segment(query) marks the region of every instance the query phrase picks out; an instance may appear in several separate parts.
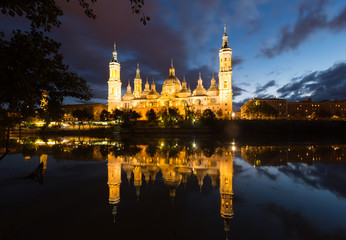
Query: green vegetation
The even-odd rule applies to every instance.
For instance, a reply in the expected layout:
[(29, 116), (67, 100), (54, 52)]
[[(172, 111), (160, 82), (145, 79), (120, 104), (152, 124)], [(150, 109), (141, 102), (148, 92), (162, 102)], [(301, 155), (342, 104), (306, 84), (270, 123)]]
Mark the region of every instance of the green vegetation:
[(265, 102), (253, 101), (252, 101), (248, 103), (246, 107), (245, 114), (249, 116), (253, 116), (253, 119), (266, 119), (273, 118), (277, 117), (278, 112), (271, 106)]

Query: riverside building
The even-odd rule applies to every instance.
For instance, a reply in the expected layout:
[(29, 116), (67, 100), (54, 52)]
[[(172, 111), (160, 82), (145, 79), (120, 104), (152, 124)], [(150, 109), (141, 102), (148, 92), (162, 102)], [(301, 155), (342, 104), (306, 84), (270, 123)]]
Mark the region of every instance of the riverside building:
[(228, 43), (228, 39), (225, 26), (222, 41), (222, 46), (219, 52), (219, 58), (220, 66), (218, 76), (218, 86), (214, 74), (210, 81), (208, 90), (203, 85), (201, 73), (197, 82), (197, 87), (192, 91), (188, 85), (184, 77), (182, 81), (177, 77), (172, 59), (169, 71), (169, 75), (164, 82), (161, 93), (157, 93), (155, 81), (150, 84), (147, 79), (144, 85), (144, 90), (142, 79), (140, 73), (139, 65), (137, 65), (136, 75), (133, 82), (134, 90), (132, 91), (131, 82), (128, 83), (127, 90), (125, 94), (121, 97), (121, 90), (122, 82), (120, 76), (120, 71), (121, 67), (117, 57), (117, 53), (115, 43), (114, 46), (113, 57), (109, 65), (108, 98), (108, 111), (112, 112), (116, 109), (124, 110), (129, 109), (135, 110), (144, 117), (148, 110), (153, 109), (157, 112), (168, 107), (177, 107), (180, 113), (184, 115), (186, 110), (192, 110), (202, 112), (208, 108), (216, 112), (221, 110), (224, 116), (230, 117), (232, 113), (232, 98), (233, 94), (232, 87), (232, 66), (231, 61), (232, 51)]

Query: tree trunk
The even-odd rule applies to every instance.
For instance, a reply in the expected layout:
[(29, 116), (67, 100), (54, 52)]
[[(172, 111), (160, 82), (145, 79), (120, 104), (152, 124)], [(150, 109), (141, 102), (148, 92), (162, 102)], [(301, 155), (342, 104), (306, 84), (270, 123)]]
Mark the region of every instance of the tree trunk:
[(10, 127), (8, 127), (7, 130), (6, 146), (6, 149), (4, 154), (0, 157), (0, 162), (9, 152), (9, 141), (10, 131)]

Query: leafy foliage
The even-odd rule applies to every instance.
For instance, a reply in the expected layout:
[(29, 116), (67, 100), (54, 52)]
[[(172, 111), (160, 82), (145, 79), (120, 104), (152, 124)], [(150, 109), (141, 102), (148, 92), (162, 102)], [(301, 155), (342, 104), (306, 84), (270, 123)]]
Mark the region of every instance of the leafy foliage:
[(165, 109), (160, 110), (158, 114), (162, 120), (163, 122), (163, 126), (166, 127), (174, 127), (179, 125), (183, 119), (183, 118), (182, 114), (181, 116), (178, 109), (174, 107), (170, 107)]
[[(0, 39), (0, 89), (2, 89), (0, 93), (0, 101), (1, 107), (11, 112), (20, 112), (24, 118), (30, 116), (34, 115), (35, 111), (40, 104), (43, 89), (47, 91), (48, 95), (48, 107), (61, 105), (64, 97), (69, 96), (87, 100), (91, 98), (91, 92), (85, 80), (77, 76), (77, 74), (70, 72), (68, 66), (62, 63), (63, 56), (58, 52), (60, 44), (55, 41), (44, 36), (43, 33), (33, 30), (29, 33), (24, 33), (17, 30), (9, 41)], [(52, 100), (55, 104), (49, 104)]]
[[(31, 23), (31, 28), (36, 29), (43, 28), (44, 31), (50, 31), (54, 27), (60, 27), (61, 23), (58, 18), (63, 15), (62, 9), (56, 4), (56, 0), (1, 0), (0, 5), (1, 13), (12, 17), (19, 16), (23, 16), (27, 18)], [(79, 4), (83, 9), (85, 14), (90, 18), (95, 19), (96, 17), (87, 0), (78, 0)], [(97, 0), (90, 0), (91, 3), (95, 3)], [(66, 0), (64, 1), (68, 2), (71, 0)]]
[(255, 100), (248, 103), (246, 107), (245, 113), (247, 116), (251, 116), (251, 118), (258, 119), (268, 118), (277, 116), (277, 112), (272, 106), (265, 102), (261, 101), (262, 102), (258, 101)]
[[(81, 78), (75, 73), (69, 71), (69, 67), (63, 64), (63, 59), (62, 54), (58, 52), (61, 44), (46, 36), (46, 33), (50, 31), (53, 27), (59, 27), (61, 23), (58, 18), (64, 14), (61, 9), (54, 0), (35, 0), (31, 1), (21, 0), (2, 0), (0, 4), (1, 13), (11, 17), (18, 17), (22, 16), (29, 20), (30, 24), (30, 31), (23, 32), (17, 29), (13, 30), (11, 36), (7, 36), (1, 31), (0, 36), (0, 108), (9, 114), (18, 113), (17, 117), (22, 120), (35, 115), (40, 105), (42, 91), (46, 90), (48, 97), (48, 110), (45, 114), (45, 119), (54, 119), (59, 118), (61, 114), (56, 110), (61, 108), (64, 97), (68, 96), (77, 98), (87, 100), (92, 96), (91, 91), (85, 80)], [(86, 0), (77, 0), (84, 10), (86, 15), (92, 18), (96, 18), (92, 10)], [(89, 0), (93, 3), (96, 0)]]
[(146, 25), (147, 21), (150, 21), (150, 17), (146, 16), (142, 8), (144, 4), (144, 0), (130, 0), (132, 12), (136, 14), (141, 15), (140, 21), (145, 25)]
[(210, 109), (205, 109), (207, 110), (204, 110), (201, 117), (202, 123), (204, 125), (210, 125), (216, 120), (216, 116), (214, 112)]
[(102, 110), (102, 112), (100, 114), (100, 120), (103, 121), (109, 121), (111, 116), (111, 114), (106, 110)]
[(158, 119), (159, 119), (156, 113), (153, 109), (149, 109), (151, 110), (147, 111), (146, 116), (148, 120), (149, 126), (158, 126)]

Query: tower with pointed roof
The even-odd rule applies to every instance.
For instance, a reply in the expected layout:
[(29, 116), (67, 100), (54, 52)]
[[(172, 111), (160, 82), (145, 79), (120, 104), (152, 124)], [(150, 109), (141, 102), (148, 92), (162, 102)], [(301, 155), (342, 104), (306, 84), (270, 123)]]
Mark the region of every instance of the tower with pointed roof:
[(122, 84), (120, 78), (120, 64), (118, 61), (116, 47), (116, 43), (114, 43), (113, 57), (109, 64), (109, 71), (108, 92), (108, 111), (110, 112), (122, 107), (121, 96), (121, 86)]
[(231, 152), (227, 152), (225, 157), (221, 159), (220, 164), (220, 177), (219, 175), (220, 181), (220, 185), (221, 205), (220, 212), (221, 216), (224, 220), (224, 229), (226, 233), (226, 235), (228, 235), (230, 230), (229, 227), (230, 221), (233, 217), (234, 216), (233, 207), (233, 156)]
[(134, 79), (134, 90), (133, 95), (134, 93), (135, 98), (140, 98), (140, 96), (142, 92), (142, 80), (140, 76), (139, 62), (138, 64), (137, 62), (137, 66), (136, 75)]
[(224, 29), (224, 30), (222, 46), (219, 52), (220, 67), (219, 72), (219, 89), (220, 103), (220, 107), (226, 116), (230, 116), (232, 112), (232, 99), (233, 95), (232, 86), (232, 65), (231, 63), (232, 51), (228, 44), (228, 37), (226, 33), (226, 26), (225, 24)]
[(121, 174), (121, 159), (116, 157), (112, 154), (108, 154), (108, 182), (107, 182), (109, 189), (109, 204), (113, 206), (113, 208), (112, 213), (115, 218), (117, 208), (116, 207), (117, 205), (120, 201), (120, 194)]

